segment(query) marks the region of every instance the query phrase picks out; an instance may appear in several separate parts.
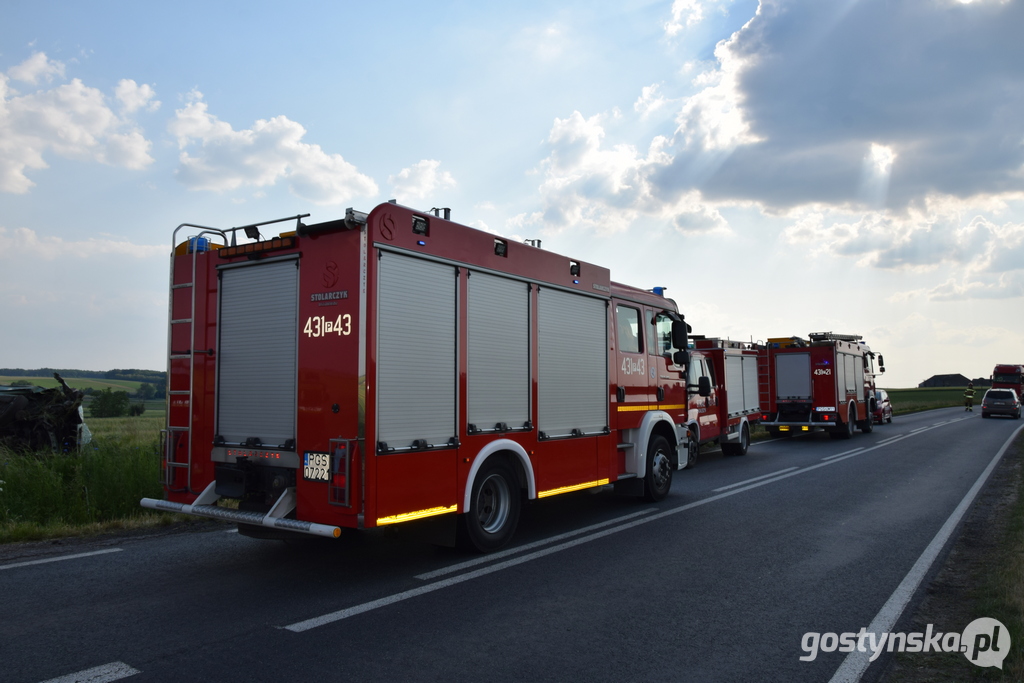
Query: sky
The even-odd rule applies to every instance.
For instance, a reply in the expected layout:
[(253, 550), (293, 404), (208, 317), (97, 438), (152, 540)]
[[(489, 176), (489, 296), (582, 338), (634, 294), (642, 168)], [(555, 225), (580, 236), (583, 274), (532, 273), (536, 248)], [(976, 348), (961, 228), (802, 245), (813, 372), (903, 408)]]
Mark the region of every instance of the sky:
[(1001, 0), (704, 0), (471, 3), (467, 2), (61, 2), (4, 0), (0, 13), (0, 367), (166, 368), (168, 261), (172, 229), (185, 222), (225, 228), (308, 212), (313, 224), (392, 200), (416, 208), (449, 207), (458, 222), (516, 239), (542, 239), (543, 248), (610, 268), (615, 281), (647, 288), (663, 285), (697, 333), (748, 341), (826, 331), (860, 335), (887, 363), (881, 387), (912, 387), (936, 373), (989, 377), (995, 364), (1024, 362), (1024, 2)]

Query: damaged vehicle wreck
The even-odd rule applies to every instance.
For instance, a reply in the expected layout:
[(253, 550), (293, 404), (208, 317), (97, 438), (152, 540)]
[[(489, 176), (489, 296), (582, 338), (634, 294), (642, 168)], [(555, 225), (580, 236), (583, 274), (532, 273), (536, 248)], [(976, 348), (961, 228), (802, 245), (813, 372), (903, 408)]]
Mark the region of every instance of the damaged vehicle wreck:
[(82, 407), (84, 392), (70, 387), (58, 374), (53, 373), (60, 386), (49, 389), (36, 386), (0, 386), (0, 445), (11, 450), (27, 451), (48, 450), (68, 452), (90, 442), (91, 434), (84, 421), (84, 413)]

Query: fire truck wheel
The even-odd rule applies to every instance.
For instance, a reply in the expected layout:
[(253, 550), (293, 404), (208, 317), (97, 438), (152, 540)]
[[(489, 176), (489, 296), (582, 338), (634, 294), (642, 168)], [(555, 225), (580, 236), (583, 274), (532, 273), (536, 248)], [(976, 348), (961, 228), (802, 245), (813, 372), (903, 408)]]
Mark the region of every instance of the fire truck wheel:
[(699, 437), (694, 430), (691, 437), (688, 442), (686, 463), (683, 465), (683, 469), (689, 469), (695, 466), (699, 452)]
[(460, 515), (459, 534), (460, 545), (484, 552), (490, 552), (504, 546), (511, 538), (516, 528), (520, 512), (520, 492), (516, 476), (509, 464), (500, 458), (491, 457), (482, 466), (473, 484), (470, 509), (466, 514)]
[(728, 455), (739, 456), (746, 455), (750, 441), (749, 429), (747, 423), (743, 423), (741, 430), (740, 439), (735, 443), (722, 444), (723, 453)]
[(659, 502), (667, 496), (671, 487), (673, 470), (671, 463), (669, 442), (661, 435), (653, 435), (648, 448), (644, 487), (646, 499), (653, 502)]
[(832, 438), (845, 440), (853, 437), (855, 414), (852, 410), (848, 412), (846, 423), (838, 425), (830, 434)]
[(874, 421), (873, 415), (869, 415), (869, 417), (863, 421), (859, 423), (860, 428), (863, 433), (870, 433), (873, 431)]

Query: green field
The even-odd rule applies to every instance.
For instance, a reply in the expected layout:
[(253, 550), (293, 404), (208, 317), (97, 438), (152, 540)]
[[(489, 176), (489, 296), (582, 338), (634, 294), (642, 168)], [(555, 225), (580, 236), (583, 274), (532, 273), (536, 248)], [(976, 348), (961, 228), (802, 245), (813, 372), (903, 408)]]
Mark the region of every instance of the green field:
[[(964, 405), (964, 391), (966, 387), (946, 387), (942, 388), (921, 388), (893, 389), (885, 388), (893, 407), (893, 411), (896, 415), (916, 412), (938, 408)], [(979, 405), (984, 392), (984, 387), (976, 391), (975, 400), (975, 405)]]
[[(143, 382), (126, 380), (115, 380), (88, 378), (64, 378), (70, 387), (77, 389), (83, 389), (92, 388), (98, 390), (109, 388), (113, 390), (124, 390), (134, 394)], [(0, 385), (10, 385), (13, 381), (22, 380), (27, 381), (34, 385), (46, 388), (52, 388), (60, 385), (53, 377), (28, 377), (0, 376)]]

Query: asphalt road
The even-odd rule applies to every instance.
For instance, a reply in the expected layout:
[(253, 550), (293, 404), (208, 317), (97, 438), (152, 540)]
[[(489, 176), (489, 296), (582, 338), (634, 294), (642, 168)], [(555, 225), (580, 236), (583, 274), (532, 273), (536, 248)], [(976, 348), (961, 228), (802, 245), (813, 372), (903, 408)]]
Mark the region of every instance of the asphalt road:
[(799, 661), (804, 632), (856, 632), (869, 625), (1020, 422), (947, 409), (904, 416), (845, 442), (815, 434), (754, 444), (745, 458), (706, 454), (694, 469), (677, 473), (669, 499), (654, 505), (604, 492), (571, 494), (526, 505), (513, 548), (485, 558), (425, 544), (398, 527), (299, 545), (250, 539), (225, 531), (104, 539), (71, 545), (0, 549), (0, 682), (35, 683), (96, 668), (94, 680), (112, 680), (135, 671), (129, 681), (477, 680), (506, 681), (829, 681), (844, 660), (842, 652), (822, 653), (812, 662)]

